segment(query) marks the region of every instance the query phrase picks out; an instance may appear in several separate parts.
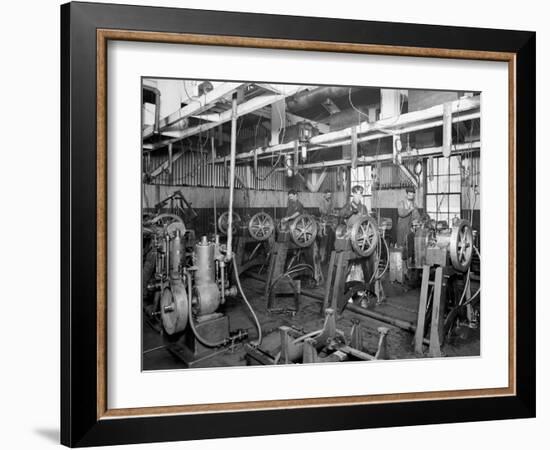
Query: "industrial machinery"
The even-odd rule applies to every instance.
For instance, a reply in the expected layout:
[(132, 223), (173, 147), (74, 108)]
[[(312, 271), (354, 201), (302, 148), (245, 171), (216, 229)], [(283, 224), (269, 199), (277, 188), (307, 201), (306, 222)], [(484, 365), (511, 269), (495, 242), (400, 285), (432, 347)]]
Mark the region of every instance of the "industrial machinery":
[(248, 337), (248, 332), (241, 330), (230, 332), (229, 318), (218, 310), (224, 304), (227, 298), (237, 296), (239, 291), (252, 314), (259, 331), (259, 324), (256, 316), (240, 287), (240, 282), (237, 277), (237, 286), (231, 286), (228, 275), (228, 264), (231, 260), (226, 253), (225, 246), (221, 245), (217, 236), (210, 242), (205, 235), (191, 247), (186, 247), (186, 229), (182, 221), (173, 218), (172, 222), (156, 230), (154, 241), (156, 246), (156, 258), (154, 275), (147, 289), (156, 293), (153, 308), (148, 310), (150, 316), (160, 318), (163, 332), (168, 336), (169, 344), (168, 349), (183, 360), (189, 366), (226, 349), (231, 345)]
[(387, 269), (388, 259), (388, 250), (384, 235), (385, 231), (391, 228), (391, 219), (381, 219), (381, 226), (379, 226), (374, 218), (369, 215), (354, 215), (345, 224), (341, 224), (337, 227), (334, 248), (331, 255), (323, 304), (322, 309), (332, 308), (337, 311), (342, 311), (346, 306), (358, 293), (362, 296), (366, 296), (369, 291), (375, 293), (378, 302), (383, 301), (384, 297), (381, 281), (382, 277)]
[[(275, 228), (275, 223), (271, 216), (264, 212), (258, 212), (247, 220), (241, 220), (240, 216), (234, 213), (233, 226), (235, 238), (235, 253), (234, 257), (240, 274), (244, 273), (251, 268), (259, 265), (263, 265), (268, 258), (274, 240)], [(227, 235), (228, 219), (228, 212), (224, 212), (218, 219), (218, 228), (223, 235)]]
[(335, 311), (329, 308), (325, 311), (325, 319), (323, 328), (308, 333), (286, 326), (279, 327), (279, 331), (265, 337), (262, 347), (246, 346), (247, 361), (248, 365), (271, 365), (282, 364), (334, 362), (351, 361), (366, 361), (384, 359), (389, 359), (387, 345), (388, 328), (382, 327), (378, 328), (379, 335), (377, 351), (373, 356), (364, 350), (362, 327), (358, 320), (354, 320), (349, 337), (336, 327)]
[[(187, 252), (195, 243), (195, 235), (193, 231), (188, 229), (180, 216), (170, 213), (160, 213), (156, 215), (145, 216), (143, 220), (142, 234), (143, 238), (143, 258), (142, 281), (143, 281), (142, 292), (146, 312), (151, 313), (158, 309), (158, 305), (160, 300), (160, 292), (156, 290), (151, 291), (148, 287), (149, 284), (161, 279), (167, 274), (167, 256), (169, 252), (168, 244), (171, 236), (175, 237), (175, 233), (178, 233), (178, 238), (183, 249)], [(153, 299), (150, 301), (151, 294), (153, 294)]]
[(163, 200), (156, 204), (154, 208), (157, 216), (163, 212), (172, 214), (178, 216), (187, 224), (192, 226), (198, 215), (192, 207), (191, 203), (187, 201), (181, 190), (179, 190), (168, 196)]
[[(474, 300), (478, 299), (479, 290), (472, 296), (470, 289), (470, 267), (473, 255), (477, 250), (474, 245), (473, 234), (470, 223), (465, 220), (458, 220), (449, 228), (443, 223), (417, 228), (414, 239), (414, 261), (415, 267), (422, 267), (422, 279), (420, 301), (415, 336), (415, 353), (423, 354), (423, 345), (427, 340), (429, 348), (429, 355), (436, 357), (441, 356), (441, 346), (452, 327), (460, 318), (464, 316), (470, 327), (475, 327), (479, 318), (479, 310), (474, 309)], [(459, 296), (455, 294), (457, 285), (462, 285), (462, 294)]]
[(322, 273), (316, 245), (316, 239), (318, 231), (318, 224), (315, 218), (308, 214), (301, 214), (289, 222), (279, 223), (277, 230), (277, 235), (271, 251), (267, 280), (265, 287), (265, 295), (267, 299), (267, 307), (270, 312), (279, 312), (272, 306), (276, 295), (294, 295), (294, 308), (289, 311), (294, 314), (299, 310), (299, 299), (301, 291), (301, 280), (296, 279), (298, 275), (308, 273), (316, 283), (320, 283), (322, 279)]
[[(226, 211), (220, 215), (217, 220), (217, 224), (218, 232), (223, 236), (228, 236), (229, 220), (229, 213), (230, 212)], [(233, 211), (232, 216), (232, 223), (231, 227), (232, 229), (232, 234), (235, 235), (239, 227), (242, 222), (242, 220), (239, 214)]]

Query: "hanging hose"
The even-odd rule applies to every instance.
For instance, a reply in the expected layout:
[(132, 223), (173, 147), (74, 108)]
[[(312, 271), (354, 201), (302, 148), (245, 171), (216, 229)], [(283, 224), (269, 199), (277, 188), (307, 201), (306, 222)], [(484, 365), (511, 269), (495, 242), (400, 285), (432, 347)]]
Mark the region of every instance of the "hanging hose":
[[(481, 289), (481, 285), (476, 292), (464, 303), (460, 304), (462, 302), (463, 298), (461, 298), (460, 303), (459, 301), (460, 306), (465, 306), (469, 304), (479, 295)], [(479, 252), (476, 246), (475, 245), (473, 246), (474, 250), (478, 256), (478, 257), (481, 262), (481, 257)], [(468, 271), (468, 275), (467, 282), (469, 288), (470, 282), (470, 268)], [(463, 295), (463, 297), (466, 291), (467, 290), (464, 290)]]
[[(192, 311), (192, 304), (191, 297), (189, 294), (188, 305), (188, 314), (190, 327), (197, 340), (206, 347), (214, 348), (222, 346), (228, 343), (229, 339), (224, 339), (219, 341), (213, 342), (207, 340), (198, 333), (193, 320)], [(235, 276), (239, 290), (243, 299), (253, 316), (258, 332), (258, 340), (252, 345), (258, 346), (262, 343), (262, 330), (258, 318), (246, 297), (242, 288), (238, 274), (238, 268), (233, 258), (233, 262), (235, 267)], [(191, 286), (191, 274), (187, 273), (188, 281), (188, 285)]]
[(377, 278), (377, 279), (381, 279), (386, 272), (389, 266), (389, 257), (390, 259), (389, 252), (389, 248), (387, 242), (384, 238), (382, 238), (386, 251), (386, 263), (385, 267), (383, 271)]
[[(386, 264), (384, 268), (384, 269), (380, 275), (377, 275), (378, 270), (378, 266), (377, 268), (373, 273), (369, 281), (369, 286), (376, 278), (376, 280), (380, 280), (386, 272), (388, 268), (389, 264), (389, 249), (386, 241), (381, 235), (380, 239), (384, 244), (386, 251)], [(377, 254), (377, 260), (379, 261), (381, 254), (381, 246), (379, 246), (379, 250)]]
[(269, 287), (269, 291), (270, 290), (283, 278), (288, 277), (292, 280), (291, 275), (293, 275), (300, 272), (305, 270), (309, 270), (313, 276), (314, 272), (314, 271), (311, 265), (303, 263), (304, 264), (299, 264), (290, 268), (274, 280)]
[[(479, 287), (477, 291), (476, 292), (466, 303), (462, 304), (462, 302), (465, 297), (467, 290), (470, 286), (471, 283), (470, 276), (471, 269), (469, 267), (467, 273), (466, 281), (461, 297), (458, 303), (459, 306), (463, 306), (470, 303), (471, 302), (473, 298), (479, 294), (480, 289)], [(473, 248), (481, 262), (481, 260), (480, 254), (476, 246), (474, 244)]]
[(470, 286), (470, 268), (469, 268), (466, 275), (466, 281), (464, 284), (463, 292), (462, 293), (458, 303), (459, 306), (462, 306), (462, 302), (465, 297), (466, 293)]
[[(470, 288), (471, 282), (470, 273), (471, 275), (471, 270), (469, 267), (466, 276), (466, 280), (464, 286), (460, 299), (457, 306), (453, 308), (453, 310), (449, 313), (449, 317), (455, 310), (456, 312), (459, 308), (463, 308), (473, 302), (480, 293), (481, 287), (479, 287), (475, 293), (466, 301), (463, 303), (465, 297), (467, 292)], [(480, 254), (477, 248), (474, 245), (473, 247), (479, 258), (481, 260)], [(458, 319), (456, 318), (452, 320), (454, 322)], [(451, 329), (449, 328), (449, 334)]]
[(233, 261), (235, 277), (239, 291), (244, 301), (251, 313), (254, 319), (256, 326), (258, 330), (258, 338), (256, 342), (252, 343), (252, 345), (257, 346), (261, 345), (262, 339), (262, 329), (256, 314), (255, 313), (246, 296), (240, 282), (238, 267), (236, 263), (236, 259), (232, 257)]

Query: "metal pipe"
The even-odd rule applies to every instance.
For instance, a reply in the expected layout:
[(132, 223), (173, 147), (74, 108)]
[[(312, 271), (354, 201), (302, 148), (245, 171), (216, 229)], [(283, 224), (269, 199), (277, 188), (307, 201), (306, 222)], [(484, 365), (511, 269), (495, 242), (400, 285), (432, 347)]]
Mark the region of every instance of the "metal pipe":
[(235, 174), (236, 143), (237, 119), (237, 98), (236, 94), (233, 94), (232, 101), (231, 133), (230, 171), (229, 190), (229, 205), (228, 228), (228, 234), (226, 256), (227, 261), (231, 260), (232, 254), (232, 240), (233, 210), (234, 196)]
[[(411, 333), (415, 333), (417, 326), (410, 322), (390, 317), (361, 307), (350, 303), (346, 305), (346, 309), (357, 314), (369, 317), (395, 326)], [(318, 300), (324, 301), (324, 297), (318, 294), (316, 294), (310, 291), (302, 290), (302, 295)], [(266, 281), (262, 278), (253, 274), (249, 274), (249, 277), (253, 278), (259, 281)], [(429, 345), (429, 339), (424, 338), (424, 344)]]
[(214, 214), (214, 219), (213, 223), (214, 229), (214, 234), (217, 234), (216, 224), (217, 220), (216, 190), (215, 167), (215, 156), (214, 137), (211, 137), (211, 143), (212, 165), (212, 176), (213, 194), (214, 206), (213, 210)]
[(406, 321), (390, 317), (386, 315), (372, 311), (354, 304), (350, 303), (346, 305), (346, 309), (358, 314), (370, 317), (375, 319), (398, 327), (405, 330), (413, 333), (416, 331), (416, 327), (413, 323)]
[(220, 269), (220, 276), (221, 284), (220, 282), (221, 296), (221, 304), (225, 304), (225, 263), (224, 261), (220, 261), (219, 265)]
[[(320, 87), (315, 89), (301, 92), (288, 100), (287, 105), (287, 109), (291, 112), (295, 112), (303, 110), (316, 105), (324, 101), (329, 98), (332, 99), (346, 95), (348, 95), (350, 88), (348, 87)], [(358, 88), (352, 88), (352, 92), (358, 90)]]
[(170, 239), (168, 235), (166, 235), (165, 240), (165, 257), (166, 265), (165, 269), (166, 277), (169, 278), (170, 276)]

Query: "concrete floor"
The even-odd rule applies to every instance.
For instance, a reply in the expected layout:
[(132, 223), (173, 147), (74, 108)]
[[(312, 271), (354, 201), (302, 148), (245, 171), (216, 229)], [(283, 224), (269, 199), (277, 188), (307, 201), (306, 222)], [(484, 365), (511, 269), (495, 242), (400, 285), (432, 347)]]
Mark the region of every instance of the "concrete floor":
[[(305, 333), (322, 328), (324, 320), (320, 313), (321, 302), (305, 295), (301, 295), (299, 312), (295, 315), (268, 313), (263, 293), (264, 282), (248, 277), (243, 277), (242, 282), (245, 293), (257, 315), (262, 327), (264, 338), (262, 348), (279, 344), (279, 327), (284, 325), (298, 328)], [(359, 319), (362, 326), (364, 350), (371, 354), (376, 353), (379, 337), (378, 327), (389, 327), (388, 340), (389, 359), (408, 359), (418, 357), (414, 354), (412, 334), (397, 327), (346, 310), (337, 319), (337, 327), (349, 337), (353, 319)], [(185, 363), (168, 350), (173, 341), (160, 333), (160, 325), (144, 319), (143, 328), (143, 370), (181, 369), (186, 367)], [(415, 323), (420, 294), (418, 289), (408, 289), (399, 284), (383, 282), (387, 300), (379, 306), (369, 305), (375, 311), (399, 319)], [(476, 356), (480, 354), (479, 329), (461, 328), (459, 333), (441, 349), (445, 356)], [(252, 316), (240, 298), (231, 298), (219, 310), (228, 316), (231, 330), (244, 329), (248, 331), (251, 341), (258, 337)], [(201, 361), (192, 367), (223, 367), (239, 365), (246, 365), (244, 344), (240, 343), (228, 350)], [(293, 301), (289, 298), (279, 298), (276, 306), (293, 307)], [(308, 291), (322, 296), (324, 291), (322, 286)]]

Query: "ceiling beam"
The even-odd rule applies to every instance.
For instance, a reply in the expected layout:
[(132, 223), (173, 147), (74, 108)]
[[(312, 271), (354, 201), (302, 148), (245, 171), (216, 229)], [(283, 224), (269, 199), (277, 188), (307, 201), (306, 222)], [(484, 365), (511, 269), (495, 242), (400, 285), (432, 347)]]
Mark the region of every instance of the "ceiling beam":
[[(162, 133), (172, 138), (168, 140), (153, 144), (144, 144), (142, 149), (149, 150), (153, 150), (164, 147), (167, 145), (200, 133), (203, 133), (207, 131), (231, 120), (232, 113), (231, 109), (220, 113), (218, 122), (211, 122), (192, 127), (182, 130), (173, 131)], [(293, 95), (297, 92), (306, 88), (308, 86), (293, 86), (293, 90), (287, 87), (285, 94), (272, 94), (255, 97), (237, 106), (237, 117), (240, 117), (284, 99), (288, 96)]]
[[(244, 83), (223, 83), (211, 91), (202, 95), (185, 106), (160, 120), (159, 127), (160, 131), (177, 123), (191, 116), (198, 115), (209, 109), (222, 98), (227, 96), (233, 93), (240, 87), (244, 85)], [(148, 138), (153, 134), (155, 126), (151, 125), (146, 127), (143, 133), (143, 138)]]
[[(392, 117), (372, 123), (363, 122), (357, 126), (358, 142), (363, 142), (391, 136), (395, 134), (402, 134), (437, 127), (443, 125), (443, 105), (438, 105), (427, 109), (403, 114), (397, 117)], [(480, 118), (480, 100), (478, 96), (470, 98), (462, 99), (451, 102), (452, 123)], [(309, 151), (351, 144), (352, 127), (345, 129), (315, 136), (310, 141)], [(243, 152), (236, 155), (237, 159), (246, 159), (283, 151), (293, 151), (294, 143), (290, 142), (271, 147), (254, 149), (248, 152)], [(218, 158), (215, 162), (222, 162), (224, 158)]]

